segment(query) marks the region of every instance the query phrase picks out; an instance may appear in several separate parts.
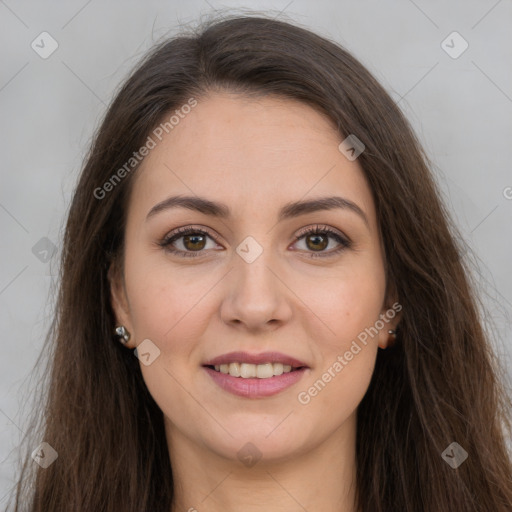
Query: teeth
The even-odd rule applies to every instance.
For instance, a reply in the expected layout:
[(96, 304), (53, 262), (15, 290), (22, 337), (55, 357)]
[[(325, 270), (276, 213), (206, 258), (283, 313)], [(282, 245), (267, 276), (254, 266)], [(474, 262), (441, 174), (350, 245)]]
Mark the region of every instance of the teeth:
[(256, 365), (254, 364), (243, 363), (233, 362), (235, 363), (216, 365), (214, 366), (215, 370), (225, 374), (228, 374), (234, 377), (249, 378), (259, 378), (264, 379), (290, 372), (292, 368), (291, 365), (284, 365), (280, 363), (268, 363)]
[(255, 378), (257, 375), (257, 369), (256, 365), (252, 364), (241, 363), (240, 368), (241, 378)]
[(238, 363), (233, 363), (224, 365), (222, 365), (226, 367), (226, 369), (223, 373), (228, 373), (233, 376), (238, 377), (242, 376), (241, 369), (241, 365)]

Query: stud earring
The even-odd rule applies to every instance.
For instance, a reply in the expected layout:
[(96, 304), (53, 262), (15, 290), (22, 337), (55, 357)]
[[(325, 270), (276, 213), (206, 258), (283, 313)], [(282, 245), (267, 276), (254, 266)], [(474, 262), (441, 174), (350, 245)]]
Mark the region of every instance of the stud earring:
[(394, 330), (390, 329), (389, 331), (388, 329), (388, 335), (389, 333), (391, 340), (391, 344), (389, 345), (393, 345), (395, 343), (396, 339), (396, 330)]
[(126, 345), (130, 338), (130, 334), (124, 326), (117, 326), (115, 329), (115, 335), (122, 344)]

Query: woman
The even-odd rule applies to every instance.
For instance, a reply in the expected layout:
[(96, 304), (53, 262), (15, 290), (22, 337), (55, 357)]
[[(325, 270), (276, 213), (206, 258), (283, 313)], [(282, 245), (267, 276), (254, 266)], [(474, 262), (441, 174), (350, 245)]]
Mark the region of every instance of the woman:
[[(476, 299), (455, 241), (456, 234), (428, 169), (429, 163), (412, 130), (391, 98), (359, 62), (337, 45), (306, 30), (274, 19), (239, 17), (211, 23), (196, 34), (184, 35), (160, 44), (127, 80), (108, 111), (87, 158), (72, 202), (65, 235), (59, 301), (51, 343), (51, 379), (38, 446), (27, 460), (18, 488), (15, 511), (278, 511), (409, 512), (478, 511), (506, 512), (512, 505), (512, 468), (504, 437), (510, 430), (510, 401), (480, 320)], [(30, 476), (35, 478), (34, 491), (25, 488)]]

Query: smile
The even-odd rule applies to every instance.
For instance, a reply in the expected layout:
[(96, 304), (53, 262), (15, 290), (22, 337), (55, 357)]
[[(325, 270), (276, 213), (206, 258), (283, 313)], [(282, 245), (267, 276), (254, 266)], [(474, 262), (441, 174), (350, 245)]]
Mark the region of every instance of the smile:
[(228, 374), (233, 377), (247, 379), (251, 378), (266, 379), (300, 369), (301, 368), (292, 368), (292, 366), (280, 363), (272, 363), (256, 364), (233, 362), (234, 363), (209, 366), (219, 373)]

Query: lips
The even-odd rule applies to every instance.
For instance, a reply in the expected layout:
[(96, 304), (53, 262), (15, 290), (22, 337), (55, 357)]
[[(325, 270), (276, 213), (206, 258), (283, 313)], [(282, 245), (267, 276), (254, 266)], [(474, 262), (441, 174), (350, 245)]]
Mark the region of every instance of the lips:
[(298, 383), (310, 370), (309, 366), (303, 361), (279, 352), (266, 352), (258, 354), (253, 354), (242, 351), (238, 351), (225, 354), (206, 361), (203, 365), (204, 370), (219, 387), (227, 392), (241, 397), (255, 399), (273, 396)]
[(222, 390), (233, 395), (249, 399), (264, 399), (278, 394), (298, 384), (302, 378), (311, 371), (305, 368), (294, 370), (280, 375), (267, 378), (246, 378), (236, 377), (216, 371), (207, 366), (204, 370), (214, 383)]
[(241, 351), (232, 352), (216, 357), (207, 361), (202, 365), (206, 367), (208, 366), (215, 367), (223, 364), (238, 363), (245, 363), (259, 365), (267, 363), (279, 363), (290, 366), (294, 369), (303, 368), (309, 368), (309, 366), (304, 362), (290, 356), (277, 352), (265, 352), (258, 354), (253, 354)]

